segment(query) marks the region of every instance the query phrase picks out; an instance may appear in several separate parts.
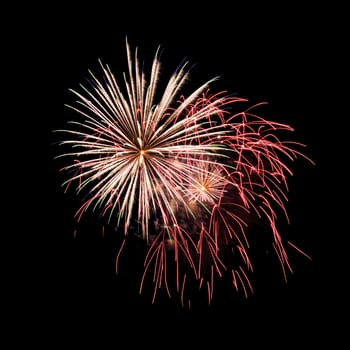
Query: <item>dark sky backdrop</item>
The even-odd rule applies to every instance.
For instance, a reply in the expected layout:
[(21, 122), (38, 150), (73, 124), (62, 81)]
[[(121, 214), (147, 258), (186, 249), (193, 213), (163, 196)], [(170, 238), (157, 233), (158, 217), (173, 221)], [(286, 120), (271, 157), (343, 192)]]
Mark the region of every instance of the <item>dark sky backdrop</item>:
[[(142, 5), (100, 7), (96, 5), (75, 12), (67, 6), (58, 28), (59, 38), (57, 85), (63, 84), (63, 104), (71, 101), (71, 95), (66, 91), (84, 81), (88, 70), (98, 71), (98, 58), (110, 65), (117, 76), (125, 69), (125, 35), (133, 47), (138, 46), (147, 66), (151, 62), (158, 44), (163, 48), (162, 60), (164, 78), (168, 77), (184, 57), (196, 65), (192, 72), (193, 79), (188, 84), (189, 89), (217, 75), (223, 76), (213, 87), (234, 92), (254, 102), (266, 101), (270, 103), (267, 110), (271, 119), (289, 124), (296, 128), (292, 138), (308, 145), (306, 152), (316, 163), (315, 167), (300, 159), (291, 166), (296, 175), (290, 179), (290, 201), (287, 206), (292, 224), (284, 227), (293, 240), (314, 258), (312, 262), (295, 253), (291, 255), (295, 273), (289, 277), (289, 284), (284, 284), (277, 260), (272, 264), (261, 259), (260, 270), (251, 278), (256, 284), (256, 293), (247, 301), (230, 286), (220, 282), (211, 308), (200, 302), (190, 311), (181, 309), (176, 298), (170, 300), (160, 297), (156, 305), (150, 305), (149, 294), (137, 294), (141, 249), (128, 250), (129, 257), (121, 268), (123, 272), (116, 278), (114, 269), (118, 238), (109, 236), (102, 239), (92, 214), (88, 214), (87, 223), (73, 240), (74, 221), (72, 217), (79, 203), (73, 192), (64, 196), (60, 187), (64, 177), (58, 173), (59, 162), (50, 161), (50, 237), (54, 253), (50, 258), (55, 267), (55, 292), (47, 307), (62, 317), (58, 330), (61, 338), (73, 333), (76, 339), (87, 339), (97, 334), (118, 344), (122, 340), (133, 341), (143, 337), (146, 345), (158, 342), (160, 334), (168, 334), (168, 340), (164, 345), (198, 340), (202, 344), (217, 339), (217, 349), (224, 348), (218, 344), (227, 341), (233, 349), (237, 341), (258, 339), (261, 346), (276, 343), (300, 342), (303, 335), (310, 345), (326, 338), (332, 303), (330, 282), (325, 281), (327, 267), (327, 251), (330, 247), (322, 227), (326, 210), (320, 200), (320, 186), (324, 147), (322, 142), (324, 127), (320, 121), (320, 114), (327, 113), (319, 101), (328, 72), (326, 62), (319, 63), (327, 44), (327, 28), (313, 11), (290, 4), (268, 8), (254, 5), (243, 7), (212, 3), (190, 11), (185, 4), (150, 6)], [(50, 123), (50, 130), (66, 127), (66, 121), (76, 117), (69, 110), (59, 108)], [(49, 159), (58, 152), (55, 147), (49, 146)], [(283, 340), (277, 340), (277, 333), (282, 335)], [(133, 336), (125, 336), (130, 329)]]

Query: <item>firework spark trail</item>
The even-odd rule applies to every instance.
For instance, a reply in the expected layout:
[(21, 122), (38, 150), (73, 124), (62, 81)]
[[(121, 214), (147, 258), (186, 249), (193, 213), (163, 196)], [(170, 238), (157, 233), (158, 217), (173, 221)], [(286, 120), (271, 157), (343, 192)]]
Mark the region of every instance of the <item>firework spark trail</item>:
[[(288, 222), (286, 206), (288, 189), (287, 178), (293, 174), (287, 163), (301, 157), (313, 163), (298, 148), (305, 146), (296, 142), (280, 140), (278, 132), (294, 131), (290, 126), (266, 120), (254, 112), (259, 105), (252, 106), (239, 113), (233, 112), (238, 103), (247, 103), (246, 99), (228, 96), (223, 92), (211, 94), (208, 86), (217, 78), (207, 81), (187, 96), (179, 95), (190, 74), (186, 63), (180, 66), (170, 78), (157, 102), (156, 100), (160, 71), (159, 48), (155, 54), (148, 82), (144, 72), (140, 67), (137, 52), (133, 56), (127, 43), (127, 70), (120, 85), (108, 66), (100, 64), (104, 79), (98, 79), (92, 72), (88, 87), (81, 85), (81, 92), (70, 90), (78, 98), (76, 106), (67, 106), (85, 118), (82, 122), (70, 122), (71, 129), (57, 130), (71, 136), (60, 144), (70, 147), (70, 151), (59, 156), (73, 159), (71, 163), (63, 168), (70, 175), (63, 185), (68, 189), (75, 183), (78, 195), (83, 192), (88, 195), (76, 213), (78, 221), (88, 209), (100, 209), (103, 217), (107, 217), (107, 222), (123, 229), (124, 235), (128, 234), (136, 222), (148, 246), (140, 288), (140, 294), (145, 286), (146, 275), (151, 274), (154, 287), (152, 302), (154, 302), (159, 289), (165, 289), (170, 297), (172, 288), (167, 275), (175, 273), (175, 290), (180, 294), (181, 304), (185, 303), (185, 288), (189, 283), (190, 274), (196, 279), (200, 288), (206, 286), (209, 304), (213, 297), (215, 278), (221, 278), (226, 271), (231, 271), (233, 284), (236, 290), (242, 289), (245, 296), (254, 291), (248, 275), (254, 269), (249, 255), (250, 244), (246, 233), (251, 217), (257, 217), (269, 225), (272, 238), (272, 246), (282, 267), (284, 279), (292, 269), (277, 222), (277, 212), (281, 209)], [(125, 238), (115, 260), (117, 268), (120, 254), (126, 243)], [(289, 245), (307, 257), (304, 252), (288, 241)]]

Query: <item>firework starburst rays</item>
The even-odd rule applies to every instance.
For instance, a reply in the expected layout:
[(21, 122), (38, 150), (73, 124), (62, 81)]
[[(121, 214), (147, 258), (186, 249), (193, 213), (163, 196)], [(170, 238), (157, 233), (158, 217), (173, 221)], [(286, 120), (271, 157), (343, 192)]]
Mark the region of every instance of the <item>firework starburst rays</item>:
[(209, 82), (205, 83), (186, 98), (179, 102), (175, 100), (188, 76), (185, 64), (179, 68), (170, 79), (158, 104), (154, 102), (160, 67), (158, 51), (154, 59), (151, 71), (150, 81), (146, 83), (145, 74), (140, 71), (137, 55), (133, 64), (131, 52), (127, 44), (128, 76), (124, 74), (125, 94), (118, 84), (110, 69), (100, 62), (104, 76), (104, 81), (99, 80), (91, 71), (90, 89), (81, 85), (83, 93), (71, 90), (78, 98), (78, 107), (68, 106), (85, 117), (85, 121), (81, 123), (73, 122), (77, 130), (65, 130), (74, 137), (62, 143), (73, 145), (75, 151), (64, 155), (78, 158), (76, 162), (66, 168), (78, 171), (67, 182), (79, 179), (78, 192), (87, 187), (92, 196), (81, 208), (79, 212), (86, 211), (89, 206), (108, 208), (110, 220), (116, 211), (119, 219), (123, 218), (125, 234), (128, 230), (135, 206), (138, 201), (138, 220), (142, 222), (142, 233), (148, 238), (148, 223), (152, 212), (161, 211), (164, 222), (177, 224), (175, 213), (169, 206), (169, 200), (175, 199), (185, 205), (183, 179), (189, 182), (196, 170), (188, 164), (181, 168), (175, 165), (174, 160), (196, 158), (198, 163), (198, 156), (219, 154), (225, 146), (211, 141), (225, 132), (222, 125), (213, 125), (209, 128), (209, 118), (227, 102), (224, 97), (214, 99), (191, 113), (187, 113), (188, 106), (193, 104), (208, 86)]
[[(109, 224), (122, 228), (125, 235), (136, 228), (148, 244), (140, 290), (144, 288), (147, 272), (151, 272), (154, 289), (153, 301), (159, 288), (164, 287), (170, 296), (172, 288), (167, 276), (172, 267), (175, 278), (175, 289), (180, 293), (182, 304), (185, 299), (185, 286), (190, 284), (190, 276), (202, 286), (206, 286), (209, 303), (213, 296), (214, 280), (223, 276), (226, 271), (232, 274), (233, 285), (237, 290), (242, 289), (245, 295), (253, 289), (248, 277), (253, 268), (249, 253), (250, 246), (246, 231), (252, 218), (264, 221), (272, 234), (272, 246), (282, 267), (284, 276), (291, 267), (282, 236), (277, 227), (277, 214), (280, 209), (289, 220), (285, 206), (287, 199), (287, 177), (293, 175), (288, 163), (299, 157), (312, 161), (298, 150), (301, 144), (280, 139), (279, 132), (293, 132), (291, 126), (266, 120), (258, 116), (251, 106), (242, 112), (232, 113), (238, 102), (248, 102), (243, 98), (228, 96), (223, 92), (211, 94), (208, 87), (216, 78), (209, 80), (187, 95), (180, 95), (190, 77), (187, 63), (180, 65), (161, 90), (158, 85), (160, 78), (159, 48), (156, 52), (148, 79), (139, 62), (137, 50), (134, 57), (127, 43), (127, 71), (119, 83), (109, 67), (101, 63), (102, 80), (91, 72), (88, 86), (80, 85), (80, 91), (70, 90), (78, 99), (75, 105), (68, 107), (79, 114), (84, 120), (70, 122), (70, 129), (58, 130), (68, 136), (61, 144), (70, 147), (69, 151), (58, 156), (73, 160), (63, 168), (70, 175), (63, 185), (68, 187), (75, 182), (78, 194), (85, 193), (85, 199), (76, 214), (78, 221), (87, 210), (100, 210)], [(289, 245), (306, 256), (300, 249), (288, 241)]]

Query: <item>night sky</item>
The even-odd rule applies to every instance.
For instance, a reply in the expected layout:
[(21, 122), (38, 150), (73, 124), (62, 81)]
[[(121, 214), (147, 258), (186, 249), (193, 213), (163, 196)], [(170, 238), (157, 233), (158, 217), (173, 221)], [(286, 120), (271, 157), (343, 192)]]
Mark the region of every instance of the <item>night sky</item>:
[[(49, 227), (46, 231), (48, 263), (43, 262), (48, 273), (42, 275), (53, 277), (53, 293), (46, 303), (51, 316), (59, 318), (57, 338), (64, 339), (70, 335), (78, 342), (95, 338), (113, 342), (111, 347), (118, 348), (119, 341), (140, 341), (144, 344), (179, 345), (198, 341), (198, 345), (215, 344), (215, 348), (240, 348), (239, 344), (249, 344), (256, 340), (262, 345), (305, 343), (310, 345), (329, 340), (328, 324), (331, 320), (333, 289), (329, 272), (327, 251), (332, 250), (324, 228), (327, 209), (322, 203), (320, 195), (324, 148), (323, 141), (324, 126), (320, 121), (320, 115), (327, 112), (320, 102), (323, 82), (328, 73), (326, 62), (322, 62), (324, 68), (322, 75), (317, 64), (325, 49), (325, 29), (312, 12), (288, 5), (272, 8), (217, 5), (188, 10), (185, 4), (168, 5), (164, 3), (164, 8), (133, 5), (129, 6), (89, 7), (78, 12), (67, 7), (59, 24), (55, 84), (63, 88), (63, 99), (50, 117), (48, 134), (49, 206)], [(58, 170), (61, 163), (52, 159), (61, 150), (53, 143), (58, 140), (51, 130), (65, 128), (68, 121), (78, 116), (62, 106), (72, 102), (73, 95), (67, 89), (77, 87), (88, 76), (88, 70), (99, 72), (98, 58), (110, 65), (117, 77), (126, 69), (125, 40), (126, 35), (132, 48), (138, 47), (148, 69), (158, 45), (162, 48), (163, 75), (166, 80), (184, 58), (194, 65), (188, 86), (189, 90), (217, 75), (222, 77), (212, 88), (232, 92), (255, 103), (265, 101), (269, 103), (264, 112), (271, 120), (289, 124), (296, 129), (290, 138), (308, 145), (304, 152), (316, 162), (316, 167), (301, 159), (291, 164), (294, 176), (289, 179), (289, 201), (286, 205), (292, 224), (280, 223), (288, 237), (312, 257), (312, 261), (291, 252), (291, 261), (294, 271), (285, 285), (277, 258), (259, 253), (257, 240), (256, 270), (251, 279), (255, 287), (255, 294), (247, 300), (226, 281), (219, 281), (212, 305), (208, 306), (203, 296), (194, 297), (192, 310), (182, 308), (176, 295), (171, 299), (160, 292), (155, 304), (151, 305), (151, 291), (138, 295), (139, 278), (142, 272), (142, 247), (136, 239), (130, 242), (119, 275), (115, 275), (115, 258), (122, 237), (109, 231), (102, 237), (97, 215), (90, 212), (79, 227), (77, 238), (72, 238), (76, 225), (73, 216), (80, 203), (73, 190), (65, 194), (60, 186), (65, 177)], [(161, 341), (159, 337), (167, 335), (167, 341)], [(228, 347), (220, 346), (228, 342)]]

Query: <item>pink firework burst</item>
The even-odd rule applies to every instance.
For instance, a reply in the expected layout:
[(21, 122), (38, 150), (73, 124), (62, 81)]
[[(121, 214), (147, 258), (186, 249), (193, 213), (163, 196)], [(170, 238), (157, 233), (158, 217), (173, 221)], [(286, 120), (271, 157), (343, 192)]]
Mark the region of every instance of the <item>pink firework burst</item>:
[[(214, 281), (226, 274), (232, 276), (233, 286), (247, 296), (254, 290), (248, 276), (254, 269), (250, 256), (247, 230), (252, 217), (267, 222), (272, 236), (272, 246), (281, 265), (285, 279), (288, 271), (292, 270), (282, 237), (277, 226), (277, 216), (281, 211), (288, 220), (285, 204), (287, 200), (287, 178), (293, 174), (288, 164), (300, 156), (313, 163), (300, 151), (304, 145), (279, 139), (280, 132), (293, 131), (290, 126), (263, 119), (254, 112), (258, 106), (251, 107), (239, 113), (232, 112), (247, 100), (222, 93), (210, 93), (209, 86), (214, 79), (204, 83), (186, 97), (180, 95), (181, 89), (188, 79), (189, 71), (186, 64), (181, 65), (170, 78), (160, 95), (157, 89), (160, 69), (159, 52), (155, 55), (148, 80), (136, 54), (134, 58), (127, 43), (128, 73), (120, 84), (107, 65), (100, 64), (104, 76), (100, 79), (91, 73), (90, 86), (81, 86), (81, 92), (71, 90), (78, 98), (76, 106), (68, 106), (83, 117), (83, 121), (72, 121), (68, 130), (57, 130), (68, 135), (62, 144), (70, 147), (70, 151), (60, 154), (71, 162), (62, 169), (69, 175), (63, 186), (75, 188), (78, 194), (84, 193), (85, 198), (75, 214), (78, 221), (87, 210), (99, 209), (108, 224), (121, 229), (124, 235), (132, 234), (135, 223), (149, 249), (145, 252), (144, 271), (140, 284), (140, 293), (145, 287), (145, 282), (149, 277), (154, 284), (153, 303), (159, 290), (164, 288), (170, 297), (174, 290), (181, 296), (182, 305), (190, 300), (186, 293), (188, 281), (193, 280), (206, 289), (209, 304), (213, 297)], [(116, 258), (117, 262), (125, 244), (125, 239)], [(308, 256), (291, 243), (292, 247)]]

